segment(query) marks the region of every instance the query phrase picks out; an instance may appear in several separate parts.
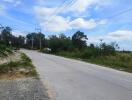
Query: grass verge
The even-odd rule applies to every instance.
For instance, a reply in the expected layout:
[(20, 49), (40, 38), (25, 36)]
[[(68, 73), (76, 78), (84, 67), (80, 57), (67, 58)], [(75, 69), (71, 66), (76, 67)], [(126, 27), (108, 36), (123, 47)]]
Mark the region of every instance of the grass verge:
[(119, 70), (123, 71), (130, 72), (132, 73), (132, 53), (122, 53), (118, 52), (114, 55), (105, 56), (101, 56), (93, 57), (85, 58), (78, 53), (74, 52), (76, 53), (72, 52), (60, 52), (55, 55), (57, 55), (69, 58), (78, 59), (83, 60), (83, 61), (95, 64), (102, 65), (106, 67), (108, 67)]

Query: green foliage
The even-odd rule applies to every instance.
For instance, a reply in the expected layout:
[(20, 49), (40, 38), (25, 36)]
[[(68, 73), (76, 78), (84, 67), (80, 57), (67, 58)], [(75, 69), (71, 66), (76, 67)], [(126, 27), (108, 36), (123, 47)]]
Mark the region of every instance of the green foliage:
[(116, 51), (117, 45), (116, 43), (112, 43), (108, 44), (104, 43), (101, 43), (100, 46), (94, 46), (93, 44), (88, 47), (81, 50), (77, 49), (74, 49), (76, 50), (70, 52), (66, 51), (62, 51), (57, 53), (57, 55), (78, 59), (78, 58), (83, 60), (89, 62), (96, 64), (98, 64), (106, 66), (120, 70), (126, 71), (128, 72), (132, 72), (132, 53), (130, 52), (125, 52), (127, 53), (122, 52), (118, 52)]
[(13, 50), (4, 45), (0, 43), (0, 57), (6, 57), (10, 54), (14, 52), (11, 51)]
[(79, 49), (81, 49), (87, 47), (86, 41), (88, 38), (87, 37), (83, 32), (77, 31), (72, 37), (72, 41), (74, 46)]
[(23, 62), (31, 62), (31, 60), (28, 56), (23, 53), (22, 52), (21, 57)]
[(103, 56), (110, 55), (114, 55), (116, 52), (116, 48), (117, 44), (114, 42), (110, 43), (112, 44), (108, 44), (104, 43), (100, 44), (101, 54)]
[(92, 43), (89, 47), (86, 48), (86, 47), (80, 50), (79, 51), (81, 52), (75, 51), (74, 50), (75, 55), (78, 55), (78, 57), (84, 59), (95, 58), (99, 56), (104, 56), (115, 55), (116, 53), (115, 47), (114, 47), (113, 43), (111, 44), (102, 43), (100, 47), (96, 46), (95, 47)]
[(25, 38), (23, 36), (19, 36), (19, 37), (12, 36), (11, 41), (12, 44), (11, 45), (13, 48), (18, 49), (24, 47), (26, 45), (24, 44)]
[(81, 54), (81, 58), (85, 59), (89, 59), (89, 58), (98, 56), (99, 54), (99, 50), (94, 48), (88, 48), (90, 49), (86, 48), (88, 49), (83, 50)]
[(80, 58), (81, 53), (78, 49), (74, 49), (76, 50), (68, 52), (66, 51), (61, 51), (57, 53), (56, 54), (61, 56), (73, 58)]
[(72, 43), (69, 37), (64, 36), (66, 35), (60, 34), (58, 38), (56, 35), (53, 35), (49, 37), (48, 45), (52, 52), (53, 52), (65, 51), (63, 50), (68, 51), (72, 49)]
[[(78, 59), (78, 58), (87, 62), (93, 63), (96, 64), (103, 65), (107, 67), (115, 68), (116, 69), (125, 71), (130, 72), (132, 72), (132, 53), (120, 53), (116, 52), (116, 54), (112, 55), (102, 56), (98, 56), (95, 54), (93, 54), (92, 48), (90, 51), (88, 50), (82, 52), (78, 51), (70, 52), (63, 51), (56, 54), (62, 56), (64, 56), (65, 57)], [(95, 50), (94, 52), (96, 52)]]
[[(31, 49), (35, 49), (40, 49), (40, 41), (41, 39), (42, 47), (46, 46), (45, 45), (45, 35), (41, 33), (37, 34), (39, 33), (32, 32), (34, 33), (31, 33), (26, 36), (27, 40), (27, 42), (26, 46)], [(33, 42), (33, 48), (32, 47), (32, 40)]]
[(120, 53), (116, 53), (116, 55), (102, 56), (97, 57), (97, 58), (88, 59), (85, 61), (87, 61), (98, 64), (107, 66), (113, 68), (126, 71), (128, 72), (132, 72), (132, 54)]
[[(16, 50), (20, 48), (20, 47), (29, 48), (27, 49), (40, 49), (40, 41), (41, 39), (42, 47), (40, 51), (40, 52), (56, 54), (59, 55), (72, 58), (77, 58), (94, 63), (103, 65), (110, 66), (114, 68), (120, 69), (132, 72), (132, 55), (130, 51), (126, 51), (118, 52), (118, 54), (116, 50), (120, 48), (118, 46), (115, 42), (108, 44), (103, 42), (103, 39), (99, 40), (101, 41), (100, 45), (96, 46), (94, 44), (90, 44), (90, 46), (87, 46), (87, 44), (86, 40), (88, 39), (84, 32), (77, 31), (72, 37), (68, 37), (63, 34), (58, 35), (60, 36), (52, 35), (48, 37), (50, 38), (45, 39), (45, 35), (41, 33), (35, 33), (37, 32), (29, 33), (26, 37), (18, 36), (20, 37), (16, 37), (11, 34), (11, 30), (12, 31), (10, 27), (4, 27), (0, 36), (0, 57), (7, 57), (12, 51), (9, 47), (8, 49), (9, 46), (16, 49)], [(32, 66), (31, 59), (30, 59), (24, 54), (22, 54), (21, 59), (22, 57), (22, 61), (17, 63), (11, 62), (8, 64), (12, 69), (12, 66), (15, 67), (20, 64), (20, 65), (25, 66)], [(7, 67), (3, 67), (7, 70), (9, 68)], [(27, 40), (25, 45), (25, 38)], [(7, 66), (7, 64), (6, 64), (2, 66)], [(33, 75), (36, 72), (32, 72)], [(32, 47), (32, 41), (33, 43), (33, 48)]]
[(11, 41), (12, 34), (11, 33), (12, 29), (9, 27), (4, 27), (1, 33), (1, 39), (5, 45), (9, 45), (9, 41)]
[(16, 71), (20, 71), (18, 70), (23, 69), (27, 71), (28, 72), (23, 72), (23, 74), (27, 75), (25, 76), (29, 76), (36, 77), (37, 75), (37, 73), (34, 66), (33, 67), (32, 62), (30, 58), (28, 57), (23, 53), (21, 55), (21, 60), (19, 61), (11, 61), (8, 63), (7, 63), (0, 65), (0, 74), (8, 73), (12, 73)]

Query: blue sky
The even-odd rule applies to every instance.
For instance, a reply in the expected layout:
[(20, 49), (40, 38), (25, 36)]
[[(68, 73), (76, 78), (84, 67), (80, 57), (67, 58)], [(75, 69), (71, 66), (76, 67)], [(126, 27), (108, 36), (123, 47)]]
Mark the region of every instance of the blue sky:
[(99, 40), (102, 39), (106, 42), (109, 42), (116, 41), (122, 49), (128, 50), (132, 50), (132, 0), (0, 0), (0, 23), (3, 25), (12, 27), (14, 36), (15, 35), (25, 35), (29, 32), (31, 32), (35, 31), (35, 27), (41, 27), (42, 31), (46, 36), (54, 34), (58, 34), (63, 33), (69, 36), (70, 36), (75, 32), (79, 30), (85, 32), (88, 36), (89, 40), (86, 42), (91, 43), (95, 43), (95, 44), (99, 43)]

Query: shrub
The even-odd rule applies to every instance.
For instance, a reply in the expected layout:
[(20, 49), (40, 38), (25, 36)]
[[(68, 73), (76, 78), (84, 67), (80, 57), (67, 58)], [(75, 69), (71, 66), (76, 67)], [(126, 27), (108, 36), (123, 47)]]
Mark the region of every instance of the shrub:
[(12, 49), (11, 49), (6, 46), (2, 44), (0, 44), (0, 57), (7, 57), (9, 54), (13, 53)]

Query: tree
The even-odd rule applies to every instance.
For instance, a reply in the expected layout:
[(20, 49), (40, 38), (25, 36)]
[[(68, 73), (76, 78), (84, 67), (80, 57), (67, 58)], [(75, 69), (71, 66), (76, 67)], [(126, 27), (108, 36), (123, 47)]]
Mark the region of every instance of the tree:
[(14, 36), (13, 35), (11, 39), (12, 45), (12, 46), (17, 48), (24, 47), (24, 45), (25, 37), (24, 37), (20, 35), (19, 37)]
[(91, 43), (89, 47), (91, 48), (95, 48), (94, 44)]
[(67, 37), (63, 34), (60, 34), (58, 37), (55, 35), (50, 36), (48, 41), (49, 47), (50, 49), (51, 47), (52, 52), (66, 51), (70, 50), (72, 47), (72, 42), (70, 38), (71, 37)]
[(114, 55), (116, 52), (117, 47), (118, 49), (118, 44), (115, 42), (113, 42), (109, 44), (103, 43), (102, 42), (100, 46), (101, 54), (102, 55)]
[(72, 41), (74, 46), (79, 49), (81, 49), (87, 47), (87, 45), (86, 41), (88, 38), (87, 37), (83, 32), (77, 31), (72, 37)]
[(11, 41), (12, 36), (11, 31), (13, 30), (9, 27), (4, 27), (1, 33), (1, 40), (5, 43), (3, 44), (9, 45)]
[(31, 48), (33, 44), (33, 48), (36, 49), (40, 49), (40, 41), (41, 39), (41, 43), (42, 47), (45, 47), (45, 35), (41, 33), (37, 34), (39, 33), (32, 32), (34, 33), (30, 33), (26, 36), (27, 40), (27, 47), (30, 48)]
[(49, 37), (48, 44), (49, 48), (51, 48), (52, 53), (53, 52), (57, 52), (61, 46), (61, 43), (59, 39), (56, 35), (52, 35), (50, 36)]

